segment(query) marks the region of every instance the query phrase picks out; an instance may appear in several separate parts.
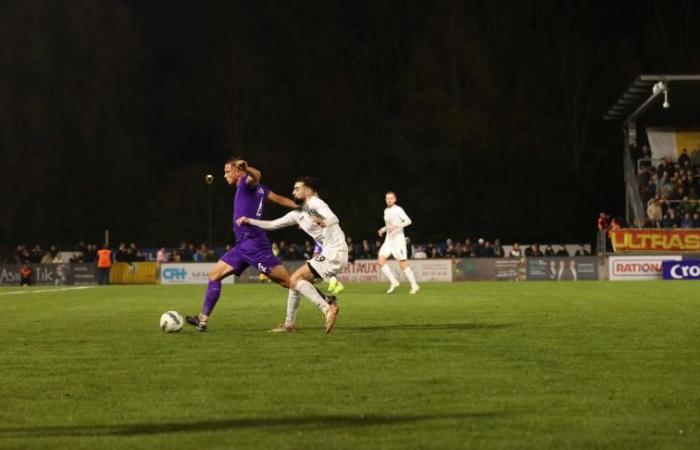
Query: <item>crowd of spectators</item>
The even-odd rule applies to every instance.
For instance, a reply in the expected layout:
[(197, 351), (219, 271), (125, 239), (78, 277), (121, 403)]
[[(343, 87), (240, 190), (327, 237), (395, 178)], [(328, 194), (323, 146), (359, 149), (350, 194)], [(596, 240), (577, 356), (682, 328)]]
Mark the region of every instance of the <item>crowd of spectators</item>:
[(689, 154), (688, 149), (683, 149), (681, 154), (675, 161), (669, 157), (653, 159), (649, 147), (645, 145), (638, 151), (633, 146), (631, 153), (637, 169), (637, 175), (641, 198), (646, 208), (646, 217), (634, 225), (638, 227), (651, 228), (700, 228), (700, 143)]
[[(448, 239), (444, 242), (413, 245), (407, 237), (407, 249), (409, 259), (504, 257), (545, 256), (585, 256), (591, 254), (580, 244), (574, 254), (571, 255), (564, 245), (543, 245), (536, 243), (522, 248), (519, 243), (515, 243), (506, 250), (497, 238), (493, 242), (481, 238), (476, 240), (466, 239), (459, 241)], [(198, 246), (184, 241), (178, 247), (150, 249), (141, 249), (133, 242), (129, 244), (121, 243), (112, 251), (113, 262), (125, 262), (130, 263), (142, 261), (173, 262), (213, 262), (230, 249), (230, 245), (220, 248), (209, 248), (205, 243)], [(17, 245), (15, 252), (10, 257), (5, 259), (6, 263), (22, 265), (30, 264), (73, 263), (96, 263), (99, 245), (80, 242), (77, 246), (60, 251), (54, 245), (44, 248), (38, 244), (30, 248), (23, 244)], [(306, 240), (303, 244), (289, 243), (282, 241), (272, 243), (272, 253), (281, 260), (306, 260), (313, 257), (315, 249), (314, 242)], [(381, 240), (356, 242), (348, 236), (349, 259), (376, 259), (382, 244)]]

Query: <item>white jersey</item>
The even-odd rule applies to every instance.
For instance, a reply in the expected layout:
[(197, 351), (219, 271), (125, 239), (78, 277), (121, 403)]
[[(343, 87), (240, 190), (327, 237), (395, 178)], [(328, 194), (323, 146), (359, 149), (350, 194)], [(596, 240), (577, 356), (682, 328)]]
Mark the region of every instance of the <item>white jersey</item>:
[[(263, 220), (249, 219), (249, 224), (268, 230), (272, 230), (286, 227), (296, 225), (314, 239), (323, 249), (325, 254), (327, 250), (342, 251), (347, 252), (347, 245), (344, 233), (340, 227), (338, 218), (324, 201), (317, 196), (313, 196), (299, 209), (291, 211), (284, 216), (272, 221)], [(325, 226), (321, 227), (312, 220), (315, 218), (320, 218), (324, 220)]]
[[(407, 215), (403, 209), (403, 208), (395, 204), (393, 206), (389, 207), (384, 210), (384, 219), (386, 230), (385, 243), (392, 244), (405, 244), (404, 228), (412, 223), (411, 219)], [(389, 226), (399, 226), (395, 229), (391, 230)]]

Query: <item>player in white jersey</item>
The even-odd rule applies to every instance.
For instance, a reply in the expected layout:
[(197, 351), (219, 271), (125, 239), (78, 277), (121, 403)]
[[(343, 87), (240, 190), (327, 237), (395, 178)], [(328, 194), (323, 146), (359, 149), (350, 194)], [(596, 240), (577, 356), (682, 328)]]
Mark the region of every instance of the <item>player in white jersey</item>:
[(391, 283), (387, 293), (391, 293), (399, 286), (399, 282), (392, 271), (386, 263), (387, 260), (392, 254), (399, 263), (401, 269), (411, 285), (410, 294), (414, 294), (418, 292), (420, 288), (415, 279), (415, 276), (407, 261), (406, 239), (404, 233), (404, 228), (412, 223), (411, 220), (400, 206), (396, 205), (397, 198), (394, 192), (390, 191), (385, 194), (385, 200), (387, 207), (384, 211), (384, 218), (385, 226), (378, 230), (378, 235), (381, 237), (386, 234), (385, 240), (378, 253), (378, 262), (382, 271), (387, 277)]
[(324, 314), (326, 334), (333, 330), (338, 310), (337, 302), (335, 296), (325, 296), (311, 284), (317, 279), (329, 280), (342, 270), (348, 262), (348, 249), (344, 233), (339, 225), (339, 220), (326, 203), (318, 197), (315, 179), (308, 177), (300, 177), (294, 183), (293, 200), (302, 206), (275, 220), (259, 220), (242, 217), (238, 219), (240, 223), (248, 223), (266, 230), (273, 230), (296, 225), (313, 238), (322, 248), (321, 253), (315, 256), (291, 275), (286, 318), (284, 324), (270, 331), (290, 332), (296, 330), (295, 323), (300, 294), (311, 300)]

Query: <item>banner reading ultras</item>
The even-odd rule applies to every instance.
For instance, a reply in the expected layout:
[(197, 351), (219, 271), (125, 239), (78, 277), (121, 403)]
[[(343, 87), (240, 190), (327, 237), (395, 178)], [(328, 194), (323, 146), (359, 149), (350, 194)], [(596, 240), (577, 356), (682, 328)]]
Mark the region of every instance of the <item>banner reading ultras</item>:
[(610, 238), (615, 252), (656, 251), (672, 251), (677, 252), (696, 251), (700, 250), (700, 230), (690, 229), (621, 229), (619, 230), (610, 231)]

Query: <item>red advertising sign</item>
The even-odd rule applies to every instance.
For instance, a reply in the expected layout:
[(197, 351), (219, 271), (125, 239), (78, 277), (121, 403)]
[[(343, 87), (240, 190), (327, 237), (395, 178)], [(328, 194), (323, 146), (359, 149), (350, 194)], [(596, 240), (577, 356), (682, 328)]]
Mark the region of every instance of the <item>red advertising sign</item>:
[(633, 252), (666, 251), (681, 252), (696, 251), (700, 251), (700, 229), (619, 229), (621, 230), (610, 230), (610, 238), (615, 252)]

